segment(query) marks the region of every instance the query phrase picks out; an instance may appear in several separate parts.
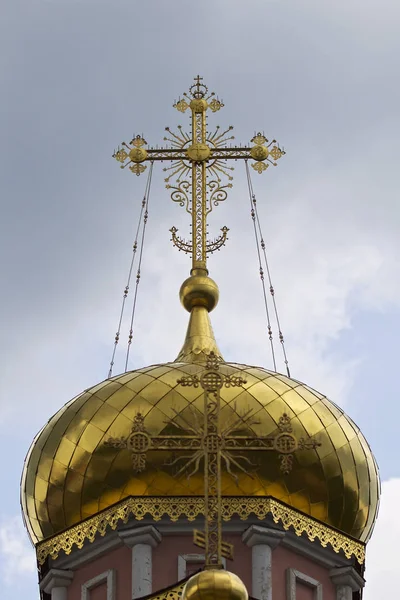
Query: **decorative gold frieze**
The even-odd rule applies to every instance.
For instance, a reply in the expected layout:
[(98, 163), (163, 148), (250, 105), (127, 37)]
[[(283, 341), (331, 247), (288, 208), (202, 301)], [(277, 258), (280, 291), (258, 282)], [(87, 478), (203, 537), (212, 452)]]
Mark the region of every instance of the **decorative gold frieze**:
[(186, 583), (186, 579), (181, 582), (181, 583), (170, 586), (158, 592), (153, 595), (147, 597), (147, 600), (181, 600), (182, 594), (184, 588)]
[[(204, 497), (130, 497), (64, 532), (37, 544), (36, 549), (39, 564), (43, 564), (48, 556), (55, 560), (61, 551), (70, 555), (74, 545), (78, 548), (82, 548), (85, 542), (92, 543), (97, 536), (104, 536), (108, 529), (115, 530), (119, 524), (127, 522), (130, 517), (140, 521), (149, 516), (156, 522), (166, 517), (175, 522), (182, 517), (190, 522), (204, 515)], [(310, 541), (318, 539), (323, 547), (329, 546), (338, 554), (341, 550), (348, 559), (354, 557), (361, 564), (365, 559), (365, 545), (358, 541), (270, 497), (236, 497), (223, 497), (222, 519), (229, 522), (235, 516), (244, 521), (253, 516), (263, 521), (269, 516), (286, 530), (292, 529), (299, 536), (305, 534)]]

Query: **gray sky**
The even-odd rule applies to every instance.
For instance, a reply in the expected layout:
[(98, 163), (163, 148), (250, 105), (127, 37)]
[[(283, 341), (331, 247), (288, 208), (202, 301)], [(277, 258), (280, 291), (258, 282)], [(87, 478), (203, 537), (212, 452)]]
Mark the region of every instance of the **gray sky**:
[[(150, 144), (162, 143), (165, 126), (188, 122), (170, 106), (199, 72), (225, 103), (225, 108), (210, 119), (210, 124), (234, 125), (237, 140), (247, 142), (258, 129), (279, 140), (288, 152), (277, 168), (253, 177), (293, 376), (320, 390), (346, 409), (365, 433), (378, 460), (384, 485), (381, 514), (371, 546), (366, 600), (393, 589), (396, 566), (391, 558), (391, 539), (400, 528), (396, 507), (400, 498), (400, 468), (392, 442), (398, 437), (397, 354), (400, 296), (399, 259), (400, 255), (397, 148), (400, 131), (399, 41), (400, 5), (394, 0), (341, 0), (321, 3), (316, 0), (205, 0), (198, 4), (181, 0), (139, 2), (132, 0), (3, 0), (0, 23), (0, 174), (2, 217), (0, 224), (1, 305), (0, 458), (4, 482), (0, 512), (0, 570), (4, 600), (15, 598), (13, 568), (20, 561), (27, 575), (19, 578), (19, 596), (38, 598), (31, 552), (19, 522), (19, 480), (24, 456), (35, 433), (69, 398), (106, 377), (145, 179), (120, 170), (110, 156), (116, 145), (141, 132)], [(271, 367), (243, 165), (237, 164), (233, 189), (227, 202), (212, 214), (213, 233), (225, 224), (230, 228), (228, 246), (210, 260), (210, 272), (220, 286), (221, 300), (211, 320), (225, 359)], [(170, 246), (168, 229), (175, 224), (183, 235), (189, 231), (186, 213), (168, 199), (161, 167), (155, 170), (131, 368), (174, 359), (183, 340), (187, 319), (176, 295), (190, 268), (189, 259)], [(123, 369), (122, 350), (114, 373)]]

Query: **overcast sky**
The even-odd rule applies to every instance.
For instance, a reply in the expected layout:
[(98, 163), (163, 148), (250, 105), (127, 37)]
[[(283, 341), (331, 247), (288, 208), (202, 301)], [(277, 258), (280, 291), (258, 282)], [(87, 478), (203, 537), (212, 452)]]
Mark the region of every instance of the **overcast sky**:
[[(396, 0), (205, 0), (196, 3), (183, 0), (2, 0), (0, 23), (0, 155), (1, 217), (0, 228), (1, 293), (0, 462), (2, 474), (0, 517), (0, 578), (3, 600), (19, 597), (38, 599), (33, 553), (20, 523), (19, 483), (24, 457), (37, 430), (70, 398), (106, 377), (145, 179), (120, 170), (111, 155), (115, 146), (141, 132), (150, 144), (162, 143), (165, 125), (187, 124), (189, 118), (172, 109), (172, 102), (187, 89), (198, 72), (225, 103), (225, 108), (210, 119), (210, 124), (234, 125), (237, 140), (247, 143), (258, 130), (279, 140), (288, 152), (277, 168), (253, 177), (292, 374), (328, 396), (347, 411), (364, 432), (378, 460), (383, 482), (381, 513), (368, 554), (366, 600), (393, 593), (398, 566), (395, 559), (399, 534), (400, 468), (396, 446), (400, 416), (397, 355), (400, 299), (400, 215), (398, 185), (400, 6)], [(210, 273), (220, 285), (221, 300), (213, 316), (213, 327), (226, 360), (271, 367), (243, 165), (238, 163), (229, 200), (211, 215), (211, 236), (226, 224), (230, 229), (227, 247), (209, 260)], [(186, 236), (190, 229), (185, 211), (168, 199), (161, 166), (156, 164), (137, 312), (137, 324), (130, 369), (175, 359), (183, 340), (188, 316), (178, 302), (178, 288), (190, 270), (190, 260), (170, 246), (168, 229), (174, 224)], [(128, 336), (125, 328), (115, 372), (123, 371), (123, 341)]]

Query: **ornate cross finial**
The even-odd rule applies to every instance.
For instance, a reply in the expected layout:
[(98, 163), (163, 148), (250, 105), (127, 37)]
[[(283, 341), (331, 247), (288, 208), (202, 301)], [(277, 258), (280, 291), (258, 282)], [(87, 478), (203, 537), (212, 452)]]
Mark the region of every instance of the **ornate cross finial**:
[(208, 91), (206, 86), (201, 83), (203, 81), (203, 77), (201, 77), (198, 75), (194, 78), (195, 82), (195, 85), (191, 87), (192, 95), (196, 98), (200, 98), (204, 97), (207, 92)]
[(140, 134), (133, 138), (129, 144), (123, 142), (122, 147), (114, 151), (113, 157), (121, 163), (121, 168), (128, 167), (135, 175), (140, 175), (146, 168), (145, 163), (149, 161), (171, 161), (171, 166), (165, 168), (167, 175), (165, 180), (166, 186), (171, 192), (171, 199), (186, 209), (191, 216), (191, 237), (187, 240), (177, 235), (177, 229), (173, 227), (171, 231), (173, 245), (192, 256), (192, 269), (206, 270), (207, 255), (221, 248), (227, 240), (228, 227), (222, 227), (222, 234), (210, 241), (207, 234), (207, 215), (220, 203), (226, 200), (228, 191), (232, 186), (232, 175), (233, 167), (227, 162), (234, 160), (254, 160), (252, 166), (260, 174), (271, 164), (276, 166), (276, 161), (285, 154), (275, 140), (269, 141), (262, 132), (254, 135), (249, 146), (232, 146), (227, 144), (235, 138), (231, 133), (232, 125), (222, 131), (218, 125), (211, 133), (207, 128), (207, 111), (217, 112), (225, 105), (213, 93), (209, 93), (202, 79), (198, 74), (189, 90), (172, 105), (183, 114), (190, 108), (191, 114), (191, 132), (186, 132), (180, 125), (177, 132), (173, 132), (167, 127), (167, 136), (163, 139), (170, 144), (164, 148), (144, 147), (148, 144)]

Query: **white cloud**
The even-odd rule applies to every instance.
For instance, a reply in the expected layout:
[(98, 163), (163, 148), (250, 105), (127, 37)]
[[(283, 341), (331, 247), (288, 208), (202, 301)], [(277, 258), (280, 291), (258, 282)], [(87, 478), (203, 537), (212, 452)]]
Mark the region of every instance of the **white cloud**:
[(400, 537), (400, 518), (398, 509), (400, 500), (400, 479), (396, 478), (383, 482), (380, 509), (378, 518), (372, 538), (367, 547), (366, 576), (366, 584), (363, 600), (376, 600), (376, 598), (395, 598), (398, 585), (399, 563), (398, 541)]
[[(0, 570), (1, 580), (8, 586), (18, 586), (23, 585), (25, 578), (34, 579), (36, 570), (35, 559), (35, 553), (28, 541), (26, 532), (21, 522), (21, 516), (16, 516), (8, 519), (3, 518), (0, 524)], [(34, 575), (33, 578), (28, 576)]]

